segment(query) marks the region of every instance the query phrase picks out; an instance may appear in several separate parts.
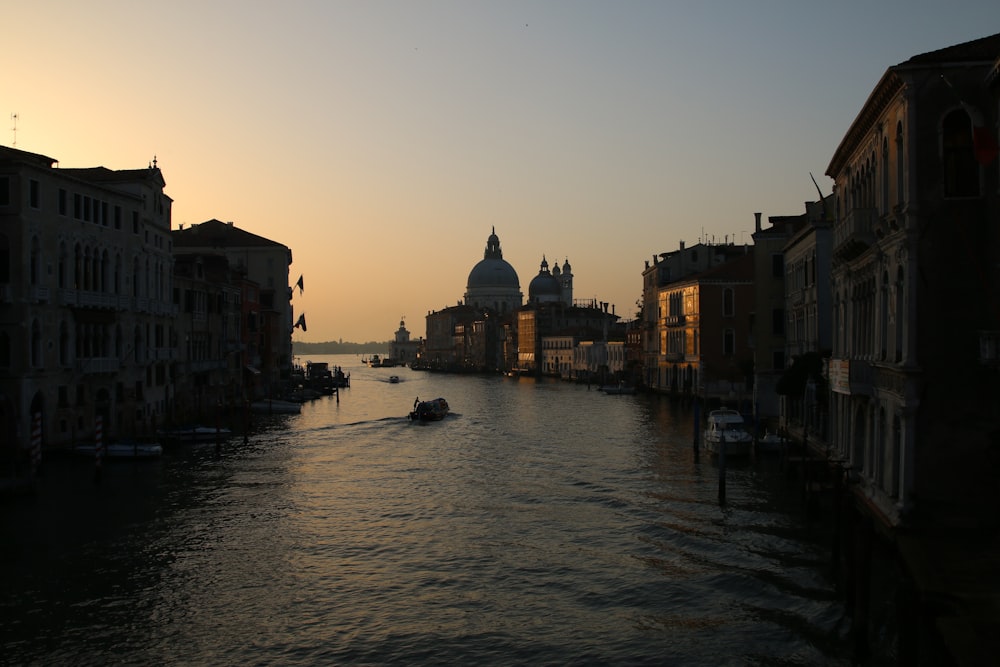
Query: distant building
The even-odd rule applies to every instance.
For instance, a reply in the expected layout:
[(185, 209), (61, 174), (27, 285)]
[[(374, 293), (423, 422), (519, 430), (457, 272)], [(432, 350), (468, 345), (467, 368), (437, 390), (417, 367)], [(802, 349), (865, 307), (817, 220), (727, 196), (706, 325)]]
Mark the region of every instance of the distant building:
[(490, 310), (499, 315), (510, 314), (521, 306), (523, 297), (516, 271), (503, 257), (499, 239), (494, 228), (488, 239), (483, 259), (477, 263), (469, 273), (464, 301), (464, 305), (480, 310)]
[(261, 389), (267, 395), (284, 388), (291, 378), (292, 362), (291, 333), (293, 329), (291, 297), (292, 291), (289, 287), (289, 267), (292, 262), (292, 253), (289, 248), (277, 242), (240, 229), (232, 223), (211, 220), (206, 222), (175, 230), (172, 234), (173, 244), (177, 251), (204, 255), (217, 254), (224, 256), (233, 270), (244, 275), (259, 286), (257, 298), (260, 309), (259, 313), (250, 313), (258, 339), (257, 357), (248, 361), (250, 373), (259, 372)]
[(405, 322), (401, 319), (399, 326), (394, 335), (394, 339), (390, 345), (390, 358), (400, 365), (411, 365), (417, 360), (417, 356), (424, 341), (418, 339), (414, 341), (410, 341), (410, 333), (405, 327)]

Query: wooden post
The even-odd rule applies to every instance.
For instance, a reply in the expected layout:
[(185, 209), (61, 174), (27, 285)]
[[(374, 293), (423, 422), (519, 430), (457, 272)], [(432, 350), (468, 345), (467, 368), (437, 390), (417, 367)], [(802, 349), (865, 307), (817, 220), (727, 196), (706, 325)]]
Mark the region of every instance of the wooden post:
[(725, 432), (724, 428), (720, 430), (720, 435), (718, 459), (719, 471), (719, 488), (718, 495), (720, 504), (724, 504), (726, 501), (726, 443)]

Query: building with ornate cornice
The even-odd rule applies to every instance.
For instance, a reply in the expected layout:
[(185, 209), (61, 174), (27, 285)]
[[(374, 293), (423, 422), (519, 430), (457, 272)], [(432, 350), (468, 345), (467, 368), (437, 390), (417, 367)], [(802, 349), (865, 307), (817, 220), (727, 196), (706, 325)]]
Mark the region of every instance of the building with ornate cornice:
[(174, 396), (172, 364), (176, 355), (170, 230), (172, 200), (164, 193), (165, 181), (155, 161), (146, 168), (123, 170), (96, 168), (59, 168), (54, 158), (0, 146), (0, 448), (4, 459), (22, 458), (34, 431), (43, 448), (66, 446), (94, 439), (99, 427), (104, 439), (149, 434), (168, 412)]

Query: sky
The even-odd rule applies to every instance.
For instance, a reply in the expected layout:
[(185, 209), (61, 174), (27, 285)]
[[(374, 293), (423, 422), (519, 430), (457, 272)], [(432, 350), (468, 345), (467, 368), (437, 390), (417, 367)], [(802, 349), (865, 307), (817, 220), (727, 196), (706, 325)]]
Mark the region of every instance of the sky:
[(293, 341), (390, 341), (402, 318), (414, 339), (425, 335), (425, 315), (459, 303), (493, 228), (525, 294), (542, 261), (572, 263), (575, 298), (609, 302), (624, 319), (635, 317), (646, 262), (684, 242), (751, 243), (755, 216), (798, 215), (819, 196), (810, 173), (826, 195), (833, 186), (825, 172), (839, 143), (886, 69), (912, 56), (1000, 32), (1000, 3), (995, 0), (802, 2), (798, 0), (608, 1), (565, 0), (504, 1), (177, 0), (167, 3), (138, 0), (36, 0), (6, 4), (0, 58), (0, 144), (52, 157), (63, 167), (141, 168), (157, 160), (173, 203), (173, 228), (218, 219), (286, 245), (293, 253), (289, 285), (303, 277), (304, 291), (294, 291), (295, 317), (304, 312), (308, 330), (294, 329)]

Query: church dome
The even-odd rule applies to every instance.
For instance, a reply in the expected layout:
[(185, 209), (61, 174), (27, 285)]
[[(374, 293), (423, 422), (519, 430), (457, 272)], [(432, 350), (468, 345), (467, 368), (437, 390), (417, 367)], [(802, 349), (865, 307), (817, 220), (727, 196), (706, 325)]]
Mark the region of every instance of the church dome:
[(558, 279), (550, 273), (547, 261), (543, 256), (539, 273), (529, 284), (529, 301), (558, 301), (561, 296), (561, 287)]
[(502, 258), (499, 239), (494, 231), (489, 237), (483, 260), (479, 261), (470, 272), (467, 283), (467, 290), (472, 290), (486, 288), (512, 288), (519, 291), (520, 287), (518, 275), (513, 267)]

